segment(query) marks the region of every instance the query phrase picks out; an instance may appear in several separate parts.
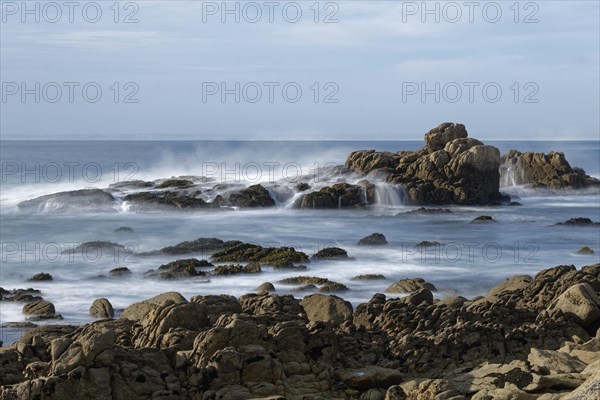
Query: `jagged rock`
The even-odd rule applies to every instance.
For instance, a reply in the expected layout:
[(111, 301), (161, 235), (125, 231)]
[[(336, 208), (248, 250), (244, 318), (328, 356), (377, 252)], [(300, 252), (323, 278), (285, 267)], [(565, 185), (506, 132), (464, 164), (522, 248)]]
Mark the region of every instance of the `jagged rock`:
[(174, 187), (177, 188), (186, 188), (191, 186), (195, 183), (193, 181), (185, 179), (166, 179), (157, 186), (157, 188), (161, 189)]
[(255, 244), (238, 242), (224, 249), (213, 254), (213, 260), (216, 262), (255, 262), (270, 265), (274, 268), (288, 268), (293, 267), (295, 263), (308, 261), (308, 257), (305, 253), (297, 251), (292, 247), (279, 247), (281, 248), (270, 247), (266, 248)]
[(600, 181), (585, 174), (584, 170), (577, 168), (571, 168), (563, 153), (559, 152), (551, 152), (547, 154), (527, 152), (525, 154), (515, 150), (511, 150), (501, 157), (501, 171), (503, 182), (514, 185), (530, 185), (536, 187), (542, 187), (555, 190), (562, 189), (578, 189), (587, 187), (600, 185)]
[(594, 253), (594, 252), (591, 248), (587, 246), (584, 246), (578, 250), (577, 253), (580, 254), (593, 255)]
[(191, 298), (191, 302), (199, 303), (205, 305), (207, 310), (207, 314), (211, 325), (214, 325), (219, 318), (224, 315), (228, 316), (241, 313), (242, 311), (241, 305), (235, 297), (227, 295), (209, 295), (205, 296), (195, 296)]
[(190, 277), (205, 276), (206, 274), (202, 271), (198, 271), (197, 268), (200, 268), (206, 265), (204, 263), (196, 259), (181, 259), (162, 265), (158, 269), (158, 277), (161, 279), (169, 279)]
[(363, 238), (359, 240), (357, 244), (360, 245), (385, 245), (388, 243), (384, 235), (380, 233), (374, 233), (370, 235)]
[(597, 396), (600, 389), (600, 370), (596, 370), (594, 374), (590, 376), (583, 384), (573, 391), (565, 396), (560, 399), (562, 400), (584, 400), (593, 399)]
[(421, 278), (405, 278), (397, 281), (391, 285), (386, 289), (386, 292), (391, 293), (409, 293), (414, 292), (421, 289), (426, 289), (430, 291), (437, 291), (436, 287), (432, 284), (428, 282)]
[(355, 207), (363, 203), (363, 188), (357, 185), (353, 185), (346, 183), (336, 183), (331, 186), (323, 187), (318, 191), (305, 194), (297, 199), (294, 204), (294, 208), (313, 209), (326, 209)]
[(180, 255), (194, 253), (211, 253), (220, 249), (225, 246), (225, 242), (217, 238), (199, 238), (192, 241), (185, 241), (177, 244), (173, 246), (169, 246), (161, 249), (159, 252), (165, 254)]
[(580, 283), (572, 286), (562, 294), (548, 307), (548, 312), (553, 313), (558, 310), (565, 314), (573, 315), (584, 328), (593, 327), (600, 319), (600, 299), (591, 286), (586, 283)]
[(440, 246), (443, 244), (437, 241), (422, 241), (418, 243), (417, 242), (416, 247), (423, 247), (427, 248), (428, 247), (433, 247)]
[(470, 222), (472, 223), (485, 223), (496, 222), (491, 216), (483, 215), (478, 217), (477, 217)]
[(22, 312), (24, 315), (35, 316), (51, 316), (55, 314), (55, 308), (53, 304), (49, 302), (41, 300), (29, 302), (23, 306)]
[(52, 281), (53, 279), (52, 275), (48, 273), (44, 273), (43, 272), (33, 275), (31, 278), (27, 279), (28, 282), (33, 281)]
[(339, 297), (319, 294), (314, 294), (305, 297), (300, 303), (307, 315), (309, 321), (321, 321), (331, 323), (335, 325), (339, 325), (348, 320), (352, 320), (353, 309), (351, 304)]
[(322, 293), (329, 293), (344, 292), (349, 290), (350, 289), (346, 286), (340, 283), (336, 282), (329, 282), (319, 287), (318, 291)]
[(106, 318), (114, 318), (114, 311), (112, 306), (108, 299), (104, 298), (100, 298), (95, 300), (90, 307), (89, 314), (94, 317), (103, 319)]
[(418, 290), (411, 293), (405, 298), (403, 299), (405, 302), (410, 303), (415, 305), (419, 305), (423, 303), (430, 305), (433, 304), (433, 295), (430, 290), (424, 288)]
[(498, 149), (467, 138), (467, 132), (462, 124), (444, 123), (425, 134), (426, 146), (421, 150), (412, 152), (382, 153), (371, 151), (355, 151), (348, 156), (345, 166), (358, 173), (364, 175), (377, 175), (385, 177), (387, 182), (400, 185), (404, 188), (410, 202), (416, 204), (481, 204), (498, 203), (506, 200), (499, 194), (500, 173), (499, 175), (500, 155)]

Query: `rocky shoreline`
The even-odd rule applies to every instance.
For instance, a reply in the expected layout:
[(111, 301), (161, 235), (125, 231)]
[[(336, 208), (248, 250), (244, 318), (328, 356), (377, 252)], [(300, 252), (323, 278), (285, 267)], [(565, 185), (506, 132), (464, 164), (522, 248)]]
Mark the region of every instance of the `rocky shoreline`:
[[(310, 294), (301, 299), (273, 293), (271, 289), (237, 298), (225, 295), (195, 296), (187, 300), (174, 291), (128, 306), (117, 319), (107, 318), (81, 326), (51, 325), (30, 329), (14, 344), (0, 349), (0, 399), (370, 399), (441, 399), (518, 399), (565, 400), (597, 398), (600, 386), (600, 263), (580, 268), (565, 265), (546, 269), (534, 276), (516, 275), (478, 298), (453, 297), (433, 300), (434, 283), (409, 278), (396, 283), (396, 291), (408, 295), (402, 298), (376, 293), (369, 302), (354, 307), (340, 297), (323, 293)], [(99, 317), (111, 317), (112, 308), (106, 299), (97, 299), (89, 310)]]

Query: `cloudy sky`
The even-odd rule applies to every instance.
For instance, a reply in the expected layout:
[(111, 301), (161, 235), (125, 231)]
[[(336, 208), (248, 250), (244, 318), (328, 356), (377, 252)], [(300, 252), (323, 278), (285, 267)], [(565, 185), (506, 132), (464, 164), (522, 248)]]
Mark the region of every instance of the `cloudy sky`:
[(0, 125), (2, 138), (149, 139), (421, 139), (424, 132), (443, 121), (465, 122), (470, 133), (482, 139), (599, 139), (599, 1), (534, 1), (462, 2), (340, 1), (252, 2), (149, 1), (121, 2), (116, 8), (113, 1), (77, 2), (71, 9), (62, 3), (30, 2), (26, 11), (22, 3), (2, 0), (1, 53), (2, 107)]

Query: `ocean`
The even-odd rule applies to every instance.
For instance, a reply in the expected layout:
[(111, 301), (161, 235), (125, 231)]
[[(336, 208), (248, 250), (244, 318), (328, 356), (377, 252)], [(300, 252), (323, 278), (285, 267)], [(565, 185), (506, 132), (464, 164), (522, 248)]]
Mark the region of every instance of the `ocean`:
[[(469, 298), (482, 294), (511, 275), (534, 274), (543, 269), (565, 263), (581, 267), (600, 262), (600, 227), (556, 226), (560, 222), (578, 216), (600, 221), (600, 196), (597, 190), (557, 194), (504, 185), (500, 191), (513, 195), (522, 206), (470, 207), (447, 206), (452, 212), (432, 215), (404, 214), (419, 207), (404, 205), (398, 189), (377, 183), (378, 203), (366, 209), (297, 210), (292, 207), (298, 181), (309, 181), (314, 186), (337, 180), (331, 166), (343, 164), (350, 151), (365, 149), (384, 151), (413, 150), (422, 147), (422, 141), (37, 141), (1, 141), (2, 180), (0, 198), (2, 256), (0, 272), (0, 286), (6, 289), (33, 287), (42, 291), (43, 298), (53, 303), (64, 319), (58, 323), (81, 324), (92, 320), (87, 311), (94, 299), (106, 296), (117, 310), (165, 291), (177, 291), (188, 298), (195, 295), (218, 294), (242, 295), (253, 291), (262, 282), (272, 282), (279, 293), (308, 294), (277, 282), (284, 278), (300, 275), (324, 277), (344, 284), (351, 289), (339, 295), (357, 305), (401, 278), (421, 277), (437, 286), (436, 298), (460, 295)], [(84, 188), (103, 188), (128, 180), (151, 180), (177, 176), (207, 176), (207, 189), (221, 182), (229, 185), (272, 184), (278, 207), (229, 211), (202, 210), (190, 212), (136, 212), (125, 203), (107, 211), (90, 208), (60, 210), (51, 206), (36, 212), (19, 210), (17, 203), (42, 195)], [(351, 260), (310, 262), (306, 271), (276, 271), (266, 266), (260, 274), (255, 274), (161, 281), (144, 276), (146, 272), (170, 261), (191, 256), (141, 255), (137, 254), (201, 237), (214, 237), (226, 240), (239, 240), (267, 246), (292, 246), (310, 256), (323, 247), (337, 246), (347, 250)], [(572, 166), (582, 167), (591, 176), (600, 177), (600, 141), (515, 142), (485, 141), (499, 148), (501, 153), (514, 148), (523, 151), (563, 151)], [(68, 254), (64, 250), (87, 241), (107, 241), (121, 243), (134, 253)], [(0, 301), (0, 324), (23, 321), (22, 303)], [(374, 232), (385, 234), (389, 244), (376, 247), (357, 246), (357, 240)], [(134, 273), (125, 277), (108, 277), (109, 270), (124, 265)], [(25, 282), (37, 272), (49, 272), (55, 280), (47, 282)], [(385, 280), (359, 281), (351, 279), (358, 274), (384, 274)], [(491, 215), (497, 223), (471, 225), (470, 220), (481, 215)], [(433, 248), (417, 249), (414, 244), (426, 240), (444, 244)], [(14, 330), (2, 329), (0, 339), (8, 343), (16, 337)], [(586, 255), (576, 253), (583, 246), (589, 246), (596, 254)], [(130, 227), (133, 232), (114, 232), (119, 227)]]

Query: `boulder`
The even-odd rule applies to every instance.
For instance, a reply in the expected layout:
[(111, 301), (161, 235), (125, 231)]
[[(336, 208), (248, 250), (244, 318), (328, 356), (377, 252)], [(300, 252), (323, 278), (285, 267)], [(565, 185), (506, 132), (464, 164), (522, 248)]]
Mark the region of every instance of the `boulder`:
[(391, 285), (386, 289), (386, 292), (391, 293), (409, 293), (417, 291), (421, 289), (426, 289), (430, 291), (437, 291), (436, 287), (432, 284), (428, 282), (421, 278), (404, 278), (397, 281)]
[(362, 204), (365, 200), (363, 194), (363, 187), (346, 183), (337, 183), (330, 186), (324, 187), (317, 191), (304, 194), (295, 201), (294, 208), (313, 209), (329, 209), (355, 207)]
[(548, 310), (551, 314), (559, 310), (563, 313), (571, 315), (585, 328), (590, 328), (596, 325), (600, 319), (600, 299), (592, 287), (586, 283), (580, 283), (570, 287), (554, 301), (549, 305)]
[(533, 278), (528, 275), (517, 275), (507, 279), (505, 282), (504, 282), (491, 289), (488, 293), (489, 296), (495, 296), (502, 293), (513, 292), (518, 292), (522, 290), (528, 286), (532, 282)]
[(33, 199), (21, 202), (17, 205), (19, 209), (37, 212), (64, 212), (88, 210), (93, 211), (106, 211), (114, 209), (115, 199), (111, 194), (99, 189), (81, 189), (83, 190), (67, 191), (41, 196)]
[(114, 311), (112, 306), (108, 299), (104, 298), (100, 298), (95, 300), (94, 301), (89, 310), (89, 314), (94, 317), (102, 319), (109, 318), (114, 318)]
[(264, 282), (266, 283), (263, 283), (256, 288), (256, 292), (259, 293), (264, 293), (275, 292), (276, 290), (273, 284), (269, 282)]
[(267, 189), (260, 185), (253, 185), (240, 191), (229, 194), (228, 199), (229, 202), (232, 206), (244, 208), (267, 207), (275, 207), (275, 202)]
[(35, 300), (25, 304), (22, 309), (22, 313), (30, 319), (34, 320), (53, 319), (62, 319), (62, 316), (60, 314), (56, 314), (54, 305), (52, 303), (42, 300)]
[(467, 138), (468, 135), (464, 125), (460, 124), (445, 122), (434, 128), (425, 134), (425, 148), (430, 154), (436, 151), (444, 149), (446, 145), (450, 142), (460, 138)]
[(337, 247), (328, 247), (320, 250), (312, 256), (312, 259), (317, 260), (324, 260), (328, 259), (339, 260), (348, 259), (348, 255), (345, 250)]
[(113, 277), (118, 277), (131, 275), (131, 271), (126, 267), (118, 267), (109, 271), (109, 275)]
[(388, 243), (384, 235), (380, 233), (374, 233), (370, 235), (363, 238), (359, 240), (357, 244), (360, 245), (385, 245)]
[(351, 304), (339, 297), (319, 294), (315, 294), (304, 297), (300, 304), (304, 310), (309, 321), (319, 321), (332, 323), (334, 325), (340, 325), (344, 322), (352, 319), (353, 308)]
[(161, 305), (172, 303), (187, 303), (187, 300), (180, 294), (176, 292), (167, 292), (158, 295), (150, 299), (135, 303), (125, 309), (119, 318), (122, 319), (128, 319), (134, 321), (139, 321), (152, 310)]
[(52, 275), (48, 273), (41, 272), (34, 275), (30, 278), (26, 280), (29, 282), (30, 281), (52, 281), (53, 279)]

